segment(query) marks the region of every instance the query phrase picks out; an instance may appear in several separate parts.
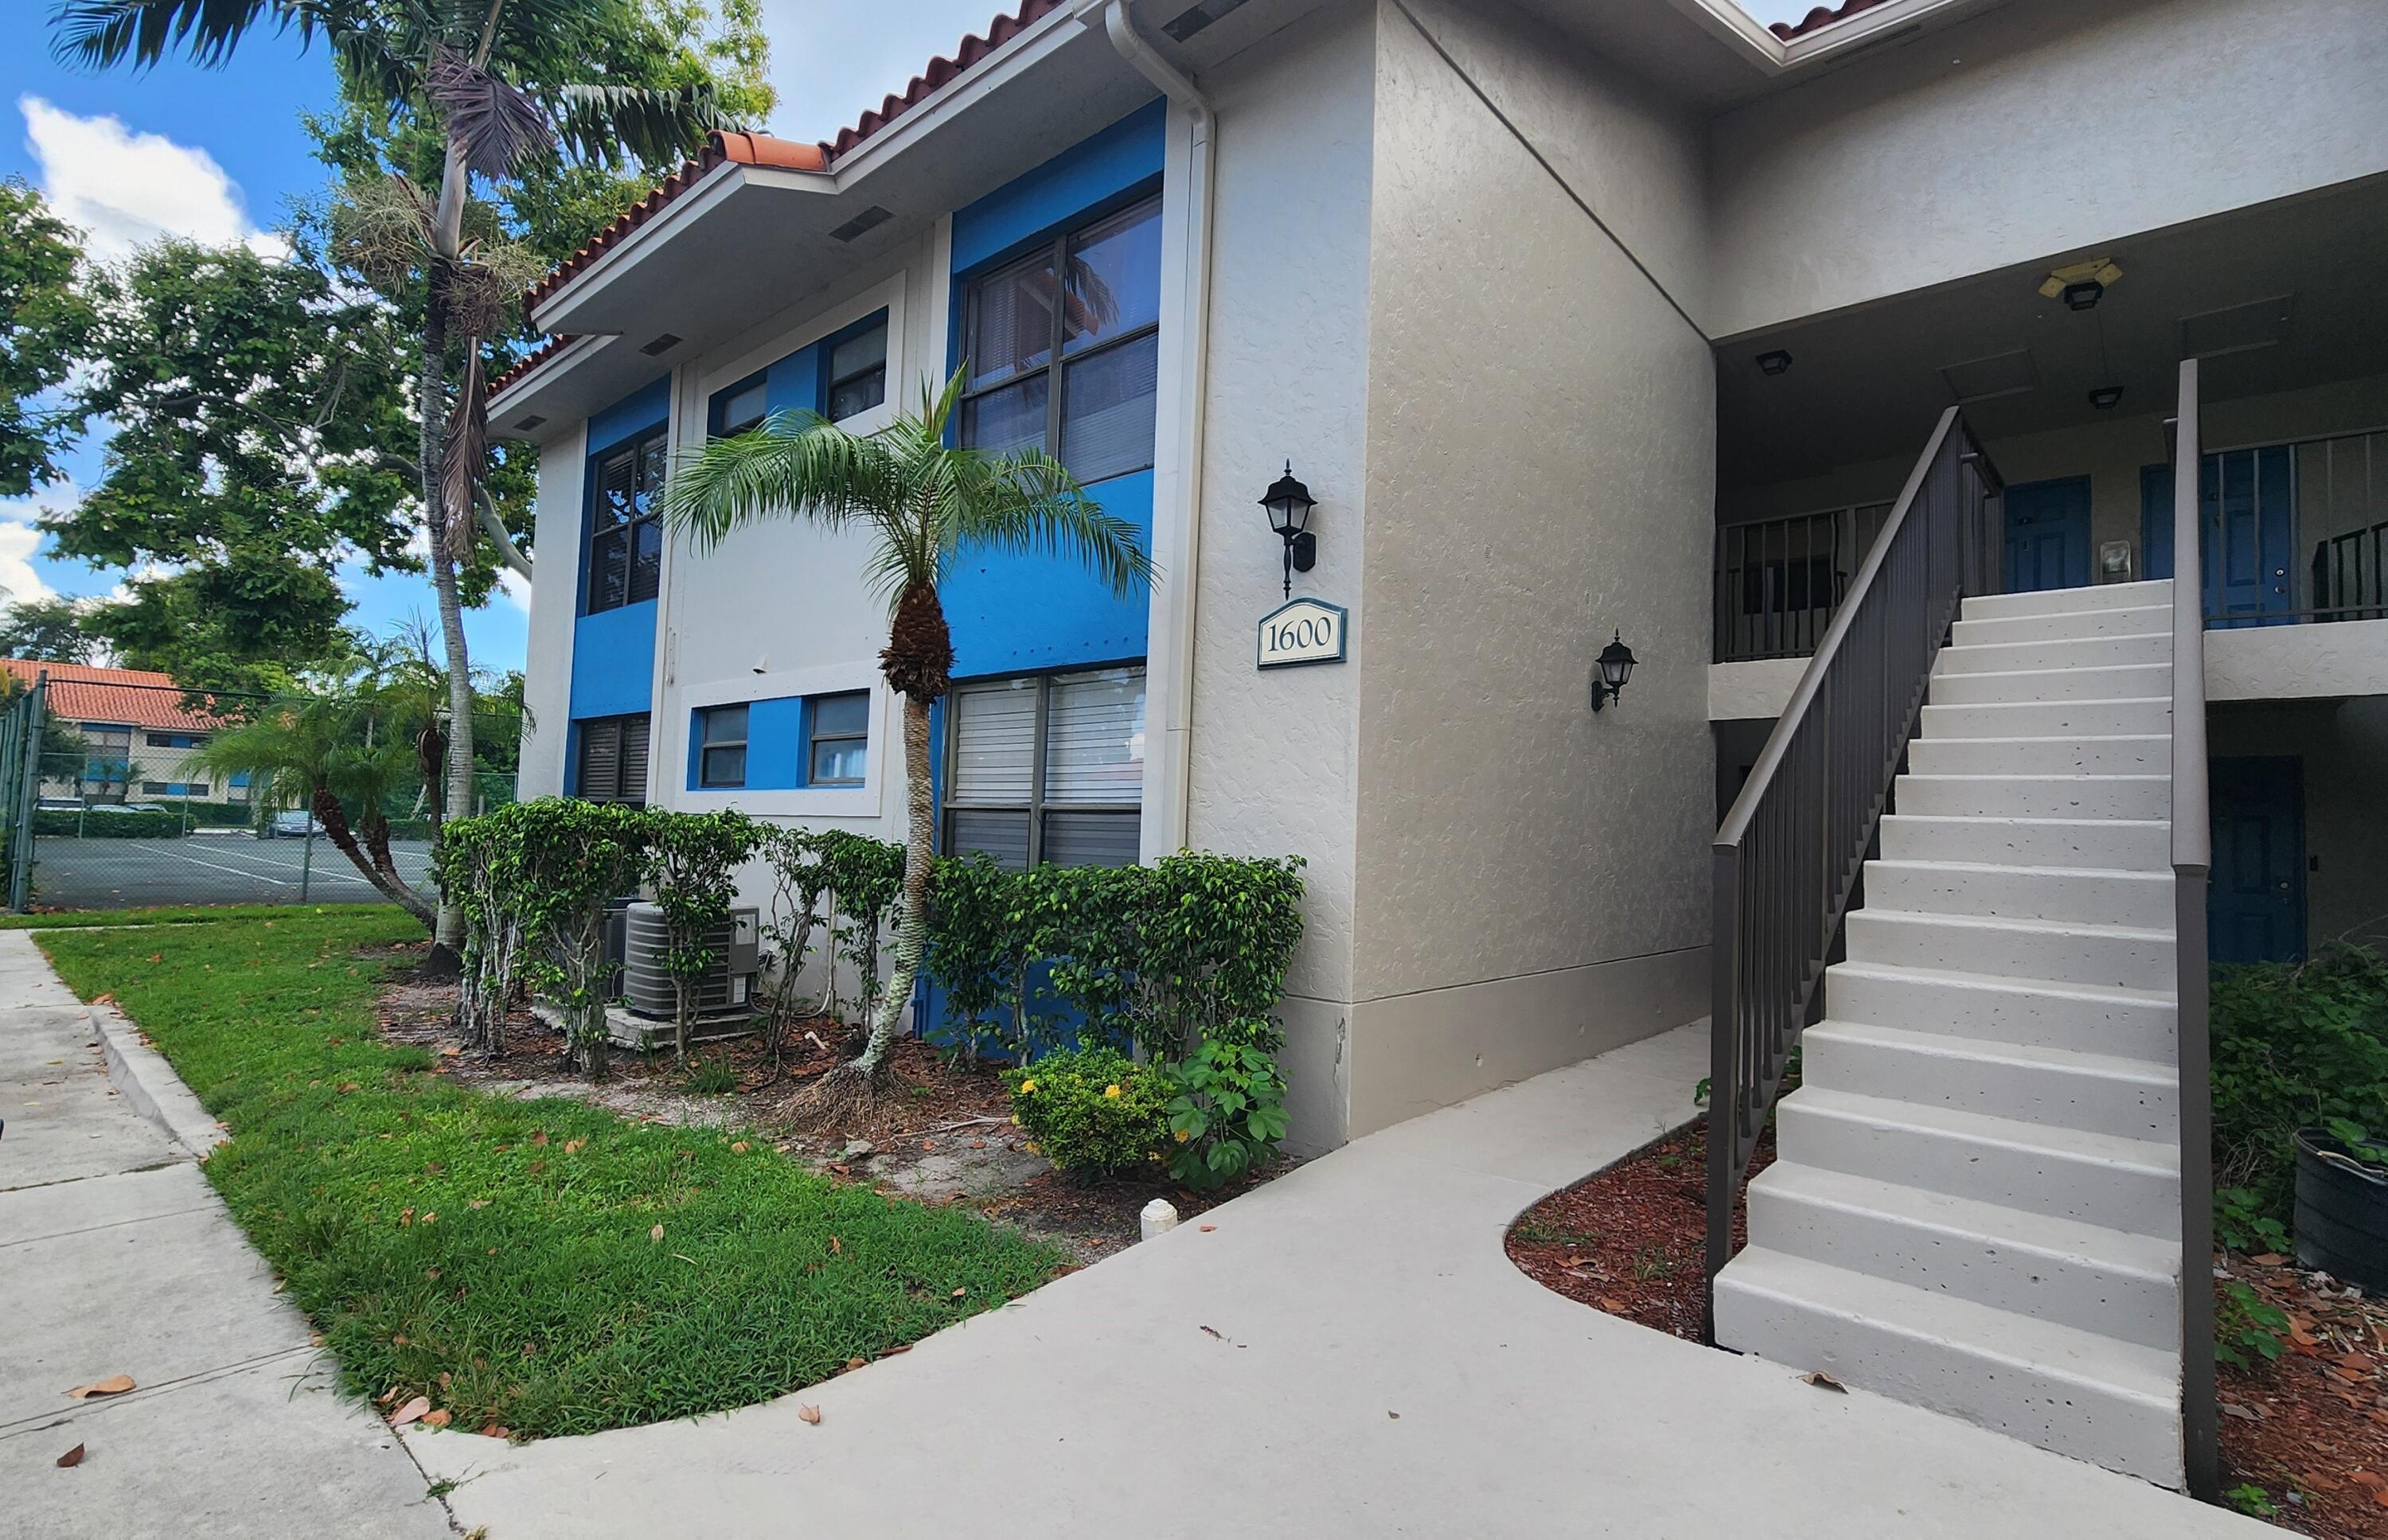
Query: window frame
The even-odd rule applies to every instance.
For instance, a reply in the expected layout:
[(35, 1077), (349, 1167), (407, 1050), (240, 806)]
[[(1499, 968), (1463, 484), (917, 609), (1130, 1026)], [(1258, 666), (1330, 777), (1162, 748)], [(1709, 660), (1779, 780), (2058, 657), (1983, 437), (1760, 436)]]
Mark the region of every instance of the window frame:
[[(1062, 416), (1068, 369), (1156, 335), (1161, 329), (1159, 312), (1154, 321), (1067, 354), (1066, 305), (1054, 305), (1045, 362), (1033, 368), (1020, 369), (984, 386), (965, 388), (956, 406), (955, 431), (958, 442), (967, 442), (963, 425), (970, 422), (970, 409), (975, 402), (1044, 375), (1048, 380), (1043, 452), (1058, 461), (1062, 461)], [(963, 281), (961, 362), (968, 362), (968, 343), (977, 335), (981, 309), (988, 284), (1042, 255), (1060, 282), (1065, 276), (1072, 246), (1082, 236), (1125, 215), (1150, 209), (1157, 219), (1164, 216), (1162, 193), (1153, 190), (1068, 224), (1047, 240), (1016, 250)], [(1155, 461), (1104, 475), (1104, 482), (1156, 468), (1159, 437), (1155, 437)]]
[[(1029, 869), (1046, 864), (1046, 819), (1055, 811), (1072, 814), (1142, 814), (1147, 776), (1139, 780), (1139, 800), (1127, 803), (1065, 802), (1057, 809), (1047, 798), (1050, 752), (1051, 697), (1055, 683), (1117, 671), (1133, 671), (1143, 678), (1149, 714), (1150, 680), (1149, 659), (1068, 667), (1028, 675), (1009, 675), (957, 682), (947, 692), (940, 753), (940, 784), (945, 792), (938, 810), (936, 836), (939, 853), (955, 853), (954, 813), (1025, 813), (1027, 823), (1026, 865)], [(961, 733), (951, 703), (958, 695), (975, 687), (1004, 686), (1017, 679), (1034, 680), (1035, 694), (1028, 803), (961, 800), (952, 792), (958, 782)], [(1137, 860), (1142, 860), (1142, 838), (1139, 830)]]
[[(768, 369), (756, 371), (711, 393), (708, 398), (708, 437), (715, 439), (731, 436), (758, 428), (769, 419)], [(765, 392), (763, 409), (752, 419), (736, 425), (727, 423), (727, 412), (732, 398), (749, 390), (759, 388)]]
[[(588, 457), (586, 506), (584, 511), (581, 570), (583, 616), (605, 613), (654, 600), (660, 596), (663, 535), (660, 486), (647, 511), (633, 511), (630, 517), (617, 527), (622, 537), (625, 566), (623, 598), (616, 602), (602, 602), (601, 578), (597, 561), (600, 537), (618, 532), (613, 527), (600, 528), (598, 515), (604, 506), (604, 469), (626, 454), (631, 458), (633, 485), (637, 484), (641, 461), (650, 453), (660, 462), (668, 455), (669, 423), (667, 419), (606, 446)], [(659, 551), (656, 593), (635, 598), (636, 551), (641, 525), (654, 526)]]
[[(887, 382), (894, 337), (892, 311), (883, 308), (867, 314), (862, 320), (824, 337), (818, 343), (820, 382), (818, 411), (827, 422), (843, 423), (863, 418), (884, 408), (888, 398)], [(874, 331), (880, 332), (883, 338), (878, 363), (840, 375), (833, 373), (836, 349)], [(864, 378), (876, 371), (880, 377), (880, 398), (876, 402), (840, 417), (832, 413), (837, 391), (844, 385)]]
[[(697, 760), (696, 789), (734, 790), (745, 789), (748, 776), (748, 753), (751, 743), (751, 702), (734, 701), (696, 708)], [(739, 751), (739, 776), (735, 781), (712, 779), (708, 767), (709, 758), (715, 751), (735, 749)], [(742, 714), (741, 734), (735, 738), (714, 739), (711, 736), (712, 722), (717, 715), (724, 716), (734, 711)]]
[[(576, 720), (572, 758), (572, 796), (577, 800), (607, 804), (615, 803), (642, 807), (648, 805), (653, 782), (651, 759), (653, 744), (653, 713), (649, 711)], [(610, 728), (616, 735), (616, 794), (603, 796), (591, 795), (584, 785), (590, 730), (594, 728)], [(640, 773), (641, 795), (635, 799), (621, 794), (624, 783), (623, 769), (630, 761), (624, 750), (629, 723), (636, 721), (646, 724), (647, 744)]]
[[(864, 786), (868, 778), (871, 692), (867, 689), (824, 691), (803, 698), (804, 739), (803, 787), (829, 789), (852, 789)], [(863, 771), (851, 777), (822, 778), (816, 776), (817, 746), (822, 743), (861, 743), (863, 751)], [(822, 733), (818, 726), (819, 707), (832, 700), (860, 699), (864, 710), (860, 730)]]

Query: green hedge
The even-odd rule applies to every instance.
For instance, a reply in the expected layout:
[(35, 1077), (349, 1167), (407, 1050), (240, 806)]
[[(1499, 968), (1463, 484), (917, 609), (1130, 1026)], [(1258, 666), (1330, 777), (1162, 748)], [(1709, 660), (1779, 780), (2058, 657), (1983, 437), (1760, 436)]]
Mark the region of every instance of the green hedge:
[(2377, 1133), (2388, 1132), (2388, 957), (2370, 948), (2334, 944), (2304, 965), (2236, 965), (2214, 968), (2210, 1011), (2216, 1183), (2226, 1214), (2268, 1218), (2287, 1226), (2293, 1208), (2293, 1132), (2296, 1129), (2343, 1117)]
[(141, 813), (94, 810), (84, 814), (62, 809), (38, 809), (35, 815), (35, 836), (97, 838), (146, 839), (179, 836), (184, 833), (184, 820), (175, 813)]

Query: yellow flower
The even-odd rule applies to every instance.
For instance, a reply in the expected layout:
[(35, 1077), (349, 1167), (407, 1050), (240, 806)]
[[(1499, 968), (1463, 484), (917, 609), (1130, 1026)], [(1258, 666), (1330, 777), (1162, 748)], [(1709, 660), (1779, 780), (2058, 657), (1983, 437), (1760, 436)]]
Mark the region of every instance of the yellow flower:
[(1023, 1079), (1019, 1088), (1019, 1094), (1032, 1094), (1035, 1089), (1035, 1082), (1034, 1078)]
[(1104, 1094), (1107, 1099), (1119, 1099), (1122, 1094), (1122, 1088), (1114, 1082), (1107, 1087)]
[(1189, 1141), (1190, 1135), (1188, 1131), (1181, 1129), (1175, 1131), (1175, 1142), (1181, 1144)]

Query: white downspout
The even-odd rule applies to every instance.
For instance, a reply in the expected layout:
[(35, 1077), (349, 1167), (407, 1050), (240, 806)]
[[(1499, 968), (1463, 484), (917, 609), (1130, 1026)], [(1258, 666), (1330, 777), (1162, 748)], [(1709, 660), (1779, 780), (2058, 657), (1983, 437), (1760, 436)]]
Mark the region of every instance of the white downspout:
[(1165, 564), (1162, 578), (1176, 588), (1176, 600), (1164, 608), (1166, 656), (1171, 676), (1162, 727), (1165, 760), (1163, 819), (1172, 851), (1188, 845), (1190, 832), (1190, 751), (1198, 563), (1201, 520), (1206, 409), (1213, 190), (1213, 145), (1216, 117), (1211, 104), (1191, 81), (1161, 57), (1132, 19), (1128, 0), (1082, 0), (1077, 16), (1087, 26), (1099, 9), (1109, 40), (1123, 58), (1188, 115), (1191, 121), (1186, 240), (1188, 326), (1182, 385), (1185, 398), (1181, 447), (1184, 462), (1180, 479), (1182, 549), (1175, 552), (1174, 571)]

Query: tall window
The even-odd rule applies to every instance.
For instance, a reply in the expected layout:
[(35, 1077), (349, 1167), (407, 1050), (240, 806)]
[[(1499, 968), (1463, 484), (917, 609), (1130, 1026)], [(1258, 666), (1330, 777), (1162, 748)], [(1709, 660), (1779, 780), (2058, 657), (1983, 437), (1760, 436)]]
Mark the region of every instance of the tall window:
[(1134, 864), (1138, 858), (1145, 729), (1145, 669), (1139, 666), (957, 686), (948, 698), (946, 730), (949, 747), (946, 827), (946, 848), (955, 855), (984, 851), (1009, 870), (1037, 864), (1116, 866)]
[(574, 794), (588, 801), (643, 805), (646, 800), (650, 719), (646, 713), (631, 715), (587, 719), (578, 722), (578, 748)]
[(830, 345), (826, 372), (824, 416), (834, 423), (877, 408), (885, 401), (888, 334), (886, 312), (883, 311), (861, 330)]
[(972, 284), (967, 304), (968, 379), (961, 431), (962, 442), (997, 453), (1039, 448), (1060, 459), (1084, 485), (1151, 467), (1153, 458), (1158, 341), (1161, 203), (1156, 197), (1081, 229)]
[(660, 494), (664, 485), (666, 433), (660, 425), (653, 433), (598, 456), (594, 478), (587, 609), (592, 613), (654, 599), (659, 589), (662, 541)]
[(708, 708), (699, 713), (700, 749), (699, 785), (704, 788), (743, 788), (746, 781), (749, 709), (744, 703)]

